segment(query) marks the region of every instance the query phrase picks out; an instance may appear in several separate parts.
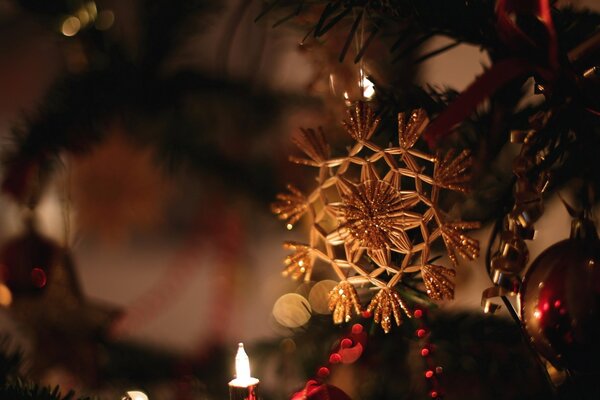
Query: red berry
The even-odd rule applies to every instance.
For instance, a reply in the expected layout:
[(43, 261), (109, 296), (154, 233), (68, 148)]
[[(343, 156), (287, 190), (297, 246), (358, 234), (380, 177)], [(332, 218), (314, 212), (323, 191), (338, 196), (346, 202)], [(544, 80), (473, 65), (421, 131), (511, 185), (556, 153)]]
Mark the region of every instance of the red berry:
[(352, 330), (351, 330), (353, 334), (359, 334), (363, 332), (363, 327), (362, 325), (357, 323), (352, 326)]
[(324, 378), (328, 377), (330, 372), (328, 368), (326, 367), (320, 367), (317, 373), (318, 377), (323, 379)]
[(329, 358), (329, 362), (332, 364), (337, 364), (337, 363), (341, 362), (342, 358), (340, 354), (338, 353), (332, 353)]

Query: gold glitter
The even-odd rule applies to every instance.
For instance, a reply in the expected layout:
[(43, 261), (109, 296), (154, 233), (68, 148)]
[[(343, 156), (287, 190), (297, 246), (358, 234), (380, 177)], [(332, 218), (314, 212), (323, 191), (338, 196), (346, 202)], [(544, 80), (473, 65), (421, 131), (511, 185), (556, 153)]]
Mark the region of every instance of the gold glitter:
[(399, 143), (402, 148), (407, 149), (412, 148), (422, 133), (429, 122), (427, 115), (423, 109), (419, 109), (412, 112), (410, 119), (406, 123), (406, 114), (402, 113), (398, 113), (398, 123)]
[(425, 285), (428, 296), (435, 300), (454, 299), (454, 288), (455, 286), (453, 282), (450, 278), (455, 276), (456, 274), (455, 270), (437, 265), (427, 264), (421, 267), (422, 278)]
[(473, 260), (479, 256), (479, 245), (478, 241), (464, 234), (463, 230), (470, 229), (475, 229), (479, 228), (480, 224), (476, 222), (469, 222), (458, 221), (454, 222), (446, 222), (441, 228), (441, 233), (450, 258), (455, 265), (458, 263), (456, 252), (465, 259)]
[(369, 140), (376, 130), (380, 122), (380, 118), (375, 118), (375, 115), (371, 108), (365, 102), (357, 102), (354, 107), (349, 109), (347, 113), (350, 118), (342, 123), (351, 137), (357, 141)]
[(450, 150), (438, 164), (434, 176), (437, 185), (449, 189), (464, 192), (468, 192), (468, 185), (471, 178), (468, 172), (472, 166), (472, 158), (469, 150), (462, 151), (457, 157), (454, 157), (456, 151)]
[(290, 158), (292, 162), (308, 165), (318, 166), (325, 162), (330, 156), (330, 149), (325, 139), (322, 127), (317, 130), (311, 129), (301, 129), (302, 132), (292, 137), (293, 143), (308, 156), (310, 160), (293, 157)]
[(310, 252), (310, 246), (304, 244), (293, 242), (287, 242), (283, 245), (285, 249), (296, 251), (294, 253), (287, 256), (284, 261), (286, 268), (281, 272), (285, 276), (290, 276), (292, 279), (297, 280), (303, 276), (308, 282), (312, 271), (313, 261)]
[(380, 324), (385, 333), (389, 333), (392, 326), (392, 315), (398, 327), (402, 323), (401, 310), (403, 310), (410, 319), (410, 314), (404, 302), (398, 294), (397, 292), (389, 288), (384, 288), (379, 291), (372, 299), (366, 311), (373, 312), (373, 317), (375, 322)]
[(359, 242), (360, 246), (371, 249), (382, 249), (386, 247), (393, 247), (395, 242), (405, 245), (405, 238), (404, 228), (409, 220), (415, 221), (405, 214), (405, 211), (398, 191), (384, 181), (366, 181), (353, 188), (351, 195), (342, 195), (343, 200), (339, 210), (339, 218), (342, 223), (339, 229), (347, 229), (350, 236)]
[(344, 322), (349, 322), (352, 316), (352, 310), (357, 314), (361, 314), (361, 308), (355, 288), (347, 281), (342, 281), (332, 289), (329, 294), (329, 308), (333, 313), (333, 320), (336, 325)]
[(383, 148), (370, 140), (380, 121), (366, 103), (358, 103), (348, 111), (349, 118), (343, 125), (355, 141), (343, 156), (331, 158), (329, 149), (321, 131), (305, 130), (296, 143), (310, 158), (293, 159), (301, 164), (318, 168), (316, 188), (305, 195), (290, 187), (291, 194), (280, 195), (272, 210), (281, 218), (293, 224), (301, 217), (307, 218), (310, 228), (308, 244), (288, 247), (296, 252), (286, 258), (286, 275), (308, 280), (315, 261), (330, 267), (340, 283), (331, 293), (329, 306), (333, 311), (334, 323), (350, 320), (352, 309), (359, 313), (360, 307), (354, 286), (383, 288), (370, 303), (372, 310), (378, 307), (377, 316), (385, 331), (392, 328), (391, 318), (396, 318), (395, 310), (403, 309), (403, 303), (394, 287), (402, 282), (403, 276), (421, 271), (424, 286), (432, 299), (451, 298), (453, 293), (453, 270), (429, 265), (431, 246), (437, 241), (443, 239), (453, 264), (458, 262), (456, 254), (471, 260), (478, 255), (479, 249), (477, 241), (465, 235), (464, 230), (478, 227), (479, 223), (465, 222), (448, 222), (446, 212), (437, 204), (441, 189), (465, 191), (470, 175), (471, 159), (468, 152), (462, 152), (456, 158), (454, 152), (449, 152), (442, 159), (413, 148), (428, 123), (426, 111), (414, 110), (409, 117), (403, 114), (398, 116), (398, 143)]
[(274, 202), (271, 206), (272, 212), (278, 215), (279, 219), (283, 220), (287, 220), (287, 229), (291, 229), (295, 223), (302, 217), (307, 208), (308, 202), (304, 195), (290, 183), (287, 187), (290, 193), (282, 193), (277, 195), (276, 197), (278, 201)]

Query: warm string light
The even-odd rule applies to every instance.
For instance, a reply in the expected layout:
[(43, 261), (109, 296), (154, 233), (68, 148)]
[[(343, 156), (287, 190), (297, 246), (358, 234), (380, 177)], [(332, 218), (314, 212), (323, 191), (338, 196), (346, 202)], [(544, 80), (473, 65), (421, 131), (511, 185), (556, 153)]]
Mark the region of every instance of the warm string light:
[(442, 366), (435, 366), (434, 362), (431, 356), (433, 348), (429, 340), (429, 335), (430, 333), (426, 325), (424, 316), (426, 315), (422, 309), (416, 309), (413, 313), (414, 320), (418, 321), (418, 327), (415, 331), (415, 336), (419, 339), (420, 355), (423, 359), (424, 367), (424, 377), (428, 385), (429, 397), (433, 399), (440, 399), (444, 396), (440, 386), (441, 375), (443, 371)]
[(63, 35), (68, 37), (72, 37), (78, 34), (82, 30), (92, 25), (98, 30), (102, 31), (109, 29), (113, 25), (115, 17), (113, 11), (109, 10), (104, 10), (98, 11), (96, 3), (93, 0), (84, 4), (71, 15), (66, 16), (62, 21), (60, 25), (60, 30)]
[(148, 396), (143, 392), (139, 391), (128, 391), (122, 399), (123, 400), (149, 400)]
[(259, 380), (251, 376), (249, 357), (245, 351), (243, 343), (239, 343), (237, 352), (235, 358), (235, 368), (236, 376), (233, 380), (229, 382), (230, 400), (258, 400), (258, 390)]
[(250, 369), (249, 358), (246, 353), (244, 348), (243, 343), (239, 343), (237, 353), (235, 359), (236, 379), (241, 380), (248, 380), (251, 376)]

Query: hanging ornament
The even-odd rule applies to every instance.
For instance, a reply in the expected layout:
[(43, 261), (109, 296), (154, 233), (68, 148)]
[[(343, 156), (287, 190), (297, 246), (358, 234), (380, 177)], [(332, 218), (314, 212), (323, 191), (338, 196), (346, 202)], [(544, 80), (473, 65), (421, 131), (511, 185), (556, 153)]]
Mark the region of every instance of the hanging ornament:
[(25, 232), (20, 236), (7, 242), (0, 252), (0, 270), (2, 279), (8, 288), (12, 291), (13, 295), (41, 293), (46, 286), (49, 276), (56, 265), (61, 260), (62, 250), (57, 243), (40, 235), (33, 227), (33, 223), (29, 222)]
[(535, 349), (556, 367), (579, 371), (588, 371), (599, 370), (600, 363), (600, 244), (594, 224), (589, 219), (575, 219), (572, 224), (571, 237), (555, 244), (547, 249), (536, 258), (526, 273), (521, 293), (522, 313), (522, 321)]
[(424, 110), (416, 110), (409, 115), (399, 114), (397, 144), (382, 148), (372, 138), (380, 122), (367, 103), (359, 102), (347, 111), (348, 119), (343, 123), (347, 133), (355, 142), (345, 156), (333, 157), (322, 130), (305, 130), (294, 140), (308, 158), (291, 157), (292, 162), (318, 168), (317, 187), (307, 195), (290, 186), (290, 194), (280, 194), (271, 209), (291, 228), (301, 218), (307, 218), (311, 225), (308, 243), (287, 243), (286, 247), (294, 252), (286, 261), (285, 274), (308, 281), (316, 266), (329, 265), (340, 282), (329, 294), (329, 305), (335, 323), (347, 322), (363, 310), (355, 286), (369, 286), (376, 289), (367, 308), (387, 333), (394, 323), (399, 325), (407, 308), (396, 289), (404, 274), (420, 273), (427, 293), (432, 299), (449, 299), (454, 295), (453, 269), (430, 264), (431, 247), (437, 240), (444, 241), (450, 261), (456, 266), (459, 256), (473, 260), (479, 253), (478, 242), (465, 234), (465, 230), (478, 227), (478, 223), (451, 220), (437, 202), (442, 189), (466, 192), (471, 161), (468, 150), (457, 155), (453, 152), (440, 156), (430, 155), (413, 148), (429, 121)]
[(292, 396), (291, 400), (350, 400), (350, 398), (344, 391), (333, 385), (320, 383), (315, 380), (309, 380), (304, 389), (296, 393)]
[(48, 276), (47, 283), (42, 290), (38, 289), (34, 295), (15, 295), (9, 310), (10, 314), (30, 340), (31, 350), (36, 356), (32, 361), (29, 369), (31, 376), (37, 379), (46, 376), (52, 370), (61, 370), (73, 377), (83, 385), (96, 385), (104, 356), (102, 347), (98, 345), (98, 341), (105, 342), (108, 328), (120, 311), (115, 308), (102, 304), (98, 304), (85, 298), (78, 281), (76, 268), (73, 258), (67, 249), (60, 249), (59, 255)]

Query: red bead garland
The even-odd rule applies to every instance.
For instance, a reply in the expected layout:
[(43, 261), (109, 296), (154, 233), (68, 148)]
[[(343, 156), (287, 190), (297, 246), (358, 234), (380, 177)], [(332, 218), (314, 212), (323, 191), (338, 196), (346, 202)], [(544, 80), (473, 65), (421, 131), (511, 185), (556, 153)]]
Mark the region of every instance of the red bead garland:
[(433, 347), (429, 341), (429, 333), (424, 320), (425, 312), (420, 309), (416, 309), (413, 313), (414, 319), (419, 321), (419, 326), (415, 333), (416, 336), (423, 342), (421, 345), (420, 354), (424, 360), (425, 368), (424, 376), (427, 382), (429, 389), (429, 397), (435, 399), (439, 399), (443, 398), (440, 386), (440, 376), (443, 370), (441, 366), (433, 366), (433, 361), (431, 356)]
[[(351, 326), (349, 335), (341, 339), (337, 345), (335, 350), (329, 355), (328, 361), (328, 365), (320, 366), (317, 370), (316, 377), (320, 383), (316, 381), (308, 381), (331, 387), (323, 382), (330, 376), (332, 367), (340, 363), (349, 364), (358, 360), (362, 354), (366, 341), (367, 335), (362, 324), (357, 323)], [(418, 325), (414, 335), (420, 340), (420, 354), (424, 361), (424, 377), (428, 386), (428, 394), (431, 399), (442, 399), (443, 397), (440, 385), (440, 380), (443, 369), (439, 366), (435, 366), (432, 359), (433, 347), (429, 341), (429, 334), (430, 332), (425, 323), (425, 311), (421, 309), (415, 309), (412, 314)], [(363, 312), (362, 315), (365, 318), (370, 318), (372, 314)]]

